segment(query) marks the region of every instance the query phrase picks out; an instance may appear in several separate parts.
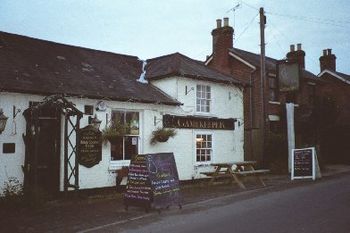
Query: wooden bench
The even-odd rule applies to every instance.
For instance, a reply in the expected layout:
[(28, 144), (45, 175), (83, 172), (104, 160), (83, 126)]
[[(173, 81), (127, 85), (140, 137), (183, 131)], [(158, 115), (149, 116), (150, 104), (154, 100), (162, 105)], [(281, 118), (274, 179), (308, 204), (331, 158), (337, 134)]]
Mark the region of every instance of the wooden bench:
[[(241, 162), (227, 163), (215, 163), (211, 164), (214, 168), (215, 166), (215, 171), (211, 172), (201, 172), (201, 174), (211, 177), (209, 184), (211, 184), (218, 178), (232, 178), (230, 181), (231, 183), (233, 179), (241, 188), (246, 189), (246, 188), (241, 179), (242, 179), (243, 176), (252, 176), (256, 177), (259, 182), (264, 186), (266, 186), (266, 185), (260, 176), (260, 175), (265, 174), (269, 172), (269, 170), (265, 169), (263, 169), (255, 170), (254, 166), (256, 165), (256, 161), (239, 161)], [(235, 169), (233, 171), (232, 168), (234, 165)]]
[[(231, 172), (236, 176), (254, 176), (259, 180), (261, 184), (265, 187), (266, 185), (260, 176), (261, 175), (266, 174), (270, 172), (270, 170), (266, 169), (260, 169), (258, 170), (246, 170), (240, 171), (240, 170)], [(245, 189), (245, 187), (242, 182), (242, 186), (243, 185)]]

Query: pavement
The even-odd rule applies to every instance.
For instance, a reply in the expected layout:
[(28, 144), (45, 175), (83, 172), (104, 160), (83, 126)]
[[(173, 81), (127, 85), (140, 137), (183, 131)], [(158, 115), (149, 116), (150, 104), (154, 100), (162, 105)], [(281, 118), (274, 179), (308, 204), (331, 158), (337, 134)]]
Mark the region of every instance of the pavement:
[[(115, 191), (109, 191), (109, 192), (81, 195), (67, 199), (62, 199), (49, 202), (42, 206), (27, 208), (0, 208), (0, 232), (96, 232), (105, 227), (119, 224), (123, 224), (152, 215), (158, 214), (155, 210), (145, 214), (145, 210), (137, 207), (130, 207), (128, 211), (124, 209), (122, 193)], [(267, 187), (263, 187), (253, 179), (245, 182), (247, 190), (240, 189), (235, 183), (230, 184), (220, 183), (212, 185), (208, 185), (208, 181), (204, 180), (186, 183), (181, 185), (181, 193), (184, 200), (182, 212), (188, 207), (206, 203), (213, 199), (220, 198), (224, 198), (228, 196), (235, 196), (243, 198), (250, 195), (278, 188), (297, 185), (306, 182), (314, 182), (312, 181), (291, 181), (290, 175), (280, 175), (268, 174), (263, 177)], [(323, 168), (322, 173), (322, 178), (335, 177), (344, 173), (350, 173), (350, 165), (328, 165)], [(177, 210), (178, 207), (171, 206), (170, 211)]]

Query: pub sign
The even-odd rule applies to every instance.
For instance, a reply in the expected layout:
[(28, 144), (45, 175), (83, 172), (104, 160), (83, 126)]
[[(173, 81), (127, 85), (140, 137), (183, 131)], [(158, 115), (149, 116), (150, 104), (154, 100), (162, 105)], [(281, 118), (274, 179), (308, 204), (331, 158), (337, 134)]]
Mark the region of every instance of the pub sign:
[(78, 163), (86, 167), (90, 168), (94, 166), (99, 163), (102, 159), (102, 139), (101, 132), (97, 129), (92, 126), (93, 125), (89, 125), (79, 130), (79, 135), (77, 143), (78, 153)]
[(166, 128), (180, 128), (199, 129), (203, 129), (224, 130), (234, 130), (235, 128), (235, 123), (237, 120), (233, 118), (226, 118), (228, 119), (210, 117), (210, 118), (201, 117), (187, 116), (163, 115), (163, 126)]

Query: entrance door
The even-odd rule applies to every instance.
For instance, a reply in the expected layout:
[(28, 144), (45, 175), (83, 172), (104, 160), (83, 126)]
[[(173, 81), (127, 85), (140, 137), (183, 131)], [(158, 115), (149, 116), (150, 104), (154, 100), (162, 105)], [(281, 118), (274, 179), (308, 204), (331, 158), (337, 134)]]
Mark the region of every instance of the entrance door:
[[(25, 175), (24, 180), (25, 190), (36, 190), (41, 192), (50, 196), (54, 196), (59, 193), (60, 179), (60, 134), (61, 114), (56, 108), (48, 107), (43, 107), (40, 111), (36, 119), (27, 118), (27, 134), (25, 138), (26, 149), (26, 153), (24, 170)], [(35, 133), (33, 133), (34, 127), (32, 123), (34, 120), (38, 122), (35, 128)]]
[(56, 194), (59, 192), (60, 176), (59, 177), (60, 171), (60, 120), (56, 117), (39, 117), (39, 121), (40, 131), (38, 135), (37, 156), (37, 183), (38, 187), (49, 194)]

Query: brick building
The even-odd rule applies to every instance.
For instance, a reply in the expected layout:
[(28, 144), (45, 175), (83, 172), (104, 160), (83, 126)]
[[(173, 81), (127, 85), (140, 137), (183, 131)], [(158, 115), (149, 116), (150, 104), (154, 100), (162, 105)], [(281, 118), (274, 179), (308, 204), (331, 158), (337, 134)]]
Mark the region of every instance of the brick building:
[(320, 62), (320, 74), (317, 76), (324, 82), (319, 91), (319, 95), (324, 102), (332, 104), (333, 110), (332, 118), (329, 120), (329, 124), (321, 136), (325, 159), (329, 162), (350, 162), (350, 158), (348, 154), (350, 147), (348, 140), (350, 136), (350, 75), (339, 72), (336, 69), (336, 56), (332, 53), (332, 49), (323, 50), (323, 55), (319, 58)]
[[(206, 65), (208, 66), (235, 77), (250, 84), (244, 91), (244, 100), (245, 158), (247, 160), (256, 160), (261, 161), (270, 159), (264, 158), (263, 153), (264, 143), (266, 148), (273, 135), (277, 134), (286, 136), (285, 107), (285, 102), (293, 102), (297, 104), (296, 116), (301, 121), (305, 121), (311, 114), (315, 100), (316, 91), (316, 87), (320, 82), (317, 76), (305, 69), (305, 53), (302, 49), (299, 43), (296, 48), (293, 44), (286, 56), (288, 62), (298, 62), (300, 70), (299, 90), (292, 92), (280, 92), (277, 76), (277, 64), (279, 61), (270, 57), (266, 57), (266, 74), (263, 86), (260, 75), (260, 55), (233, 47), (234, 41), (233, 42), (234, 29), (229, 26), (229, 19), (224, 17), (224, 25), (221, 19), (217, 19), (217, 27), (212, 31), (213, 41), (213, 50), (211, 55), (206, 58)], [(301, 145), (302, 137), (297, 137), (297, 144)], [(262, 103), (264, 104), (265, 113), (263, 113)], [(262, 92), (264, 97), (262, 99)]]

